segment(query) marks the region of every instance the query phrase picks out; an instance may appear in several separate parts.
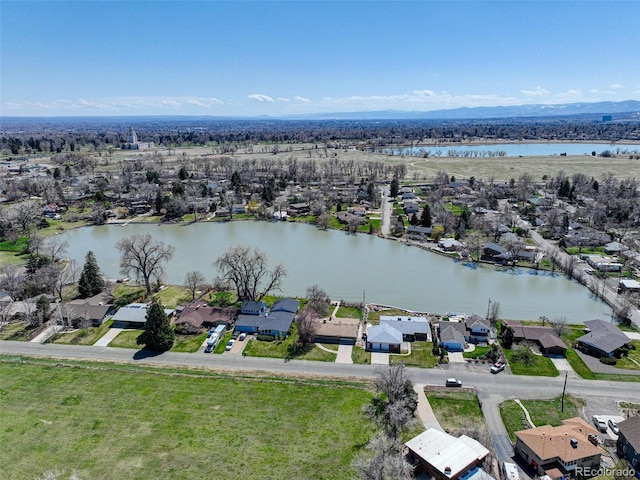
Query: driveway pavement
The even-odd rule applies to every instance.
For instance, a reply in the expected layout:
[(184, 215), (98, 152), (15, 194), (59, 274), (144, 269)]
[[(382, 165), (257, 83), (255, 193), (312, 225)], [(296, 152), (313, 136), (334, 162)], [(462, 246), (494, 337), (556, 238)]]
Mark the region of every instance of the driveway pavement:
[(104, 335), (94, 343), (94, 346), (99, 347), (104, 347), (108, 346), (115, 337), (120, 333), (127, 329), (116, 327), (111, 327), (105, 335)]
[(338, 345), (338, 351), (337, 356), (335, 361), (336, 363), (351, 364), (353, 363), (352, 356), (353, 345)]
[(550, 358), (552, 362), (560, 374), (560, 375), (567, 374), (569, 378), (581, 378), (573, 369), (566, 358)]
[(389, 353), (373, 352), (371, 354), (371, 365), (388, 365), (389, 363)]
[(65, 327), (58, 325), (52, 325), (47, 328), (42, 332), (32, 339), (30, 342), (43, 344), (45, 342), (52, 336), (56, 333), (62, 330)]
[(447, 356), (448, 354), (449, 363), (465, 363), (464, 357), (463, 356), (463, 352), (448, 352)]

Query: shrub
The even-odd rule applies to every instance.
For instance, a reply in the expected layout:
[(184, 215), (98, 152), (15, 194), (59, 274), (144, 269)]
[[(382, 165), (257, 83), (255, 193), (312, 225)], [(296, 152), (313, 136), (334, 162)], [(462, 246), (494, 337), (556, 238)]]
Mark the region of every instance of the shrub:
[(276, 339), (275, 336), (271, 335), (261, 334), (259, 334), (255, 337), (260, 341), (266, 341), (271, 342), (275, 340)]
[(182, 324), (179, 324), (175, 326), (175, 331), (177, 334), (184, 335), (197, 335), (201, 333), (203, 331), (199, 327), (186, 323)]
[(608, 365), (616, 365), (617, 363), (617, 362), (616, 358), (612, 357), (602, 357), (598, 360), (602, 363)]

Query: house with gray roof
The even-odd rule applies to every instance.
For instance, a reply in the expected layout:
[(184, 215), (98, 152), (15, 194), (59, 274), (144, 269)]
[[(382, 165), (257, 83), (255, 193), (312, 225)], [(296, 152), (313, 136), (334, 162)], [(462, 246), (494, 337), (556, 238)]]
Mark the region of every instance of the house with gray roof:
[(640, 470), (640, 416), (635, 416), (618, 423), (619, 433), (617, 441), (617, 451), (619, 456), (627, 459), (631, 465), (636, 471)]
[(403, 333), (387, 323), (378, 325), (370, 326), (367, 331), (366, 346), (366, 351), (379, 352), (400, 353), (403, 340)]
[[(296, 315), (299, 305), (299, 301), (291, 298), (285, 298), (276, 301), (270, 309), (266, 311), (260, 307), (260, 314), (253, 314), (241, 313), (236, 320), (235, 326), (235, 330), (246, 333), (255, 333), (274, 336), (283, 338), (287, 336)], [(257, 308), (247, 308), (247, 311), (255, 311)]]
[[(133, 303), (122, 307), (113, 315), (112, 320), (116, 323), (123, 323), (133, 328), (143, 328), (146, 321), (146, 317), (149, 306), (149, 304), (143, 303)], [(171, 318), (175, 312), (175, 310), (165, 308), (164, 311), (167, 316)]]
[(402, 340), (411, 342), (416, 341), (431, 341), (431, 335), (430, 324), (427, 318), (422, 316), (384, 316), (380, 316), (380, 324), (388, 324), (401, 332), (404, 339)]
[(620, 329), (618, 329), (613, 323), (598, 319), (583, 322), (590, 331), (576, 340), (578, 349), (585, 353), (598, 357), (609, 357), (613, 356), (616, 350), (632, 342)]
[(461, 352), (464, 350), (467, 340), (467, 330), (465, 322), (449, 321), (442, 321), (438, 323), (439, 345), (446, 350), (452, 352)]

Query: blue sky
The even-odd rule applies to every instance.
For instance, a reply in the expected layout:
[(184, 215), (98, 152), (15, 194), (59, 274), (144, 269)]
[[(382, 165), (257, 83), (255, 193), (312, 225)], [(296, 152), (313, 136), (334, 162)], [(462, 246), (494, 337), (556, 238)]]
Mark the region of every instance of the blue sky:
[(505, 1), (409, 1), (319, 1), (225, 1), (103, 1), (42, 2), (1, 0), (0, 116), (113, 115), (282, 115), (327, 112), (387, 110), (423, 111), (459, 107), (603, 101), (640, 100), (640, 1)]

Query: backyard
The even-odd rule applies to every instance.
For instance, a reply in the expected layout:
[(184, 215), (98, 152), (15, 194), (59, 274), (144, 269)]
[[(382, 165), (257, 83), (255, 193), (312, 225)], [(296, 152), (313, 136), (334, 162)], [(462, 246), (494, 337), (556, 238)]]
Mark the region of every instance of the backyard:
[(425, 393), (430, 404), (441, 426), (447, 431), (461, 429), (475, 429), (486, 430), (484, 418), (477, 396), (474, 392), (470, 392), (458, 391), (454, 392), (437, 389), (426, 389)]
[(25, 361), (19, 358), (0, 357), (0, 382), (3, 408), (0, 412), (0, 461), (3, 478), (39, 478), (46, 472), (66, 472), (66, 479), (74, 469), (80, 478), (127, 479), (175, 478), (190, 479), (213, 474), (228, 478), (262, 479), (303, 478), (341, 479), (348, 477), (352, 458), (371, 435), (371, 424), (360, 412), (372, 395), (359, 385), (328, 381), (321, 385), (299, 379), (235, 378), (204, 371), (184, 371), (133, 368), (100, 363), (63, 365), (53, 361)]

